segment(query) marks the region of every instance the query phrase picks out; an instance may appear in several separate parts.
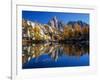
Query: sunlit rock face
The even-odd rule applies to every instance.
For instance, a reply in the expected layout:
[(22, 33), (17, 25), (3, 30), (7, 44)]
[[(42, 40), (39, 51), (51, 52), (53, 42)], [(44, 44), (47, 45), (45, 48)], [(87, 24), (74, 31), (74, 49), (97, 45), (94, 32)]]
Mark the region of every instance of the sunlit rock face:
[(23, 38), (25, 38), (25, 37), (29, 39), (35, 40), (46, 41), (56, 41), (65, 40), (63, 41), (70, 40), (85, 40), (83, 39), (89, 40), (89, 24), (86, 23), (81, 21), (69, 21), (68, 23), (64, 24), (63, 21), (58, 20), (56, 16), (54, 16), (49, 22), (48, 20), (48, 24), (43, 24), (36, 22), (34, 22), (22, 19), (22, 24)]

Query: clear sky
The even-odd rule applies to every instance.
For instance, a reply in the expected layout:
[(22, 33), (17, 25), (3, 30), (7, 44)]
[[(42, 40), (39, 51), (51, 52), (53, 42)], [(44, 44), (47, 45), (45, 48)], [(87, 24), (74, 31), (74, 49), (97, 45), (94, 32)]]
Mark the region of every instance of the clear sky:
[(26, 19), (27, 20), (34, 21), (44, 24), (48, 23), (49, 19), (50, 20), (55, 16), (56, 16), (58, 20), (62, 21), (67, 24), (69, 21), (79, 21), (79, 20), (84, 22), (88, 24), (89, 24), (89, 14), (87, 13), (71, 13), (57, 12), (48, 12), (34, 11), (22, 11), (22, 18)]

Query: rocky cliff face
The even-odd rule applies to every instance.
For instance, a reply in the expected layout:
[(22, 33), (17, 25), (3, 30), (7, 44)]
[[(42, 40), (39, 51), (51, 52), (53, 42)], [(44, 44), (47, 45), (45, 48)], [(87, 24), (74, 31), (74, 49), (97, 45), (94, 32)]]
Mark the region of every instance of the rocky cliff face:
[(41, 40), (52, 41), (67, 40), (74, 40), (87, 39), (88, 41), (89, 37), (89, 24), (86, 23), (81, 21), (69, 21), (68, 23), (64, 24), (64, 22), (57, 19), (56, 15), (55, 17), (53, 17), (50, 21), (49, 20), (47, 24), (43, 24), (35, 22), (29, 21), (23, 19), (22, 21), (23, 33), (22, 32), (23, 36), (23, 40), (25, 37), (30, 38), (33, 40)]

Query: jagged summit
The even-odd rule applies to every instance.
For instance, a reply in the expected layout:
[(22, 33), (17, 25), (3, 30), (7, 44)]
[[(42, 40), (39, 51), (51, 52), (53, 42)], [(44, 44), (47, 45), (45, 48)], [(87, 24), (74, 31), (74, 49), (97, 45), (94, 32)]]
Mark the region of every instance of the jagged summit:
[(80, 20), (77, 21), (70, 21), (66, 24), (68, 25), (72, 25), (74, 28), (75, 24), (77, 24), (81, 26), (81, 27), (88, 26), (90, 25)]

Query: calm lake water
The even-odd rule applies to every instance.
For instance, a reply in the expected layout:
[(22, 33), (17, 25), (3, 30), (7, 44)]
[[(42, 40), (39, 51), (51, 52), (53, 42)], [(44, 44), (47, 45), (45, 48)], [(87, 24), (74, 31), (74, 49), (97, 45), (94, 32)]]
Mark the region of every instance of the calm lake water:
[(73, 43), (66, 44), (50, 43), (40, 44), (36, 44), (26, 45), (22, 46), (22, 68), (25, 69), (41, 68), (45, 68), (58, 67), (68, 67), (83, 66), (89, 66), (89, 43), (85, 42), (83, 43), (79, 43), (71, 44)]

